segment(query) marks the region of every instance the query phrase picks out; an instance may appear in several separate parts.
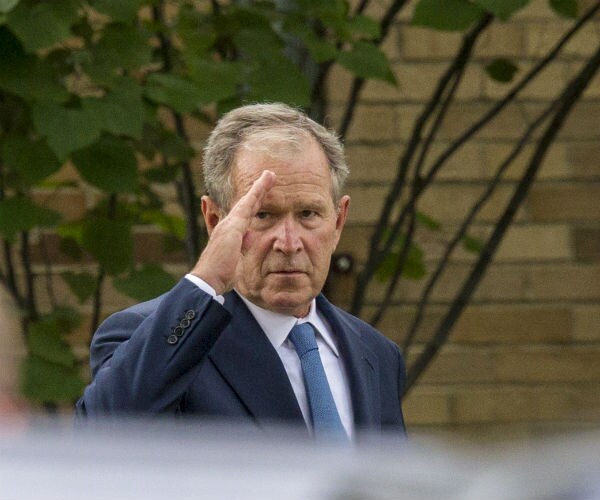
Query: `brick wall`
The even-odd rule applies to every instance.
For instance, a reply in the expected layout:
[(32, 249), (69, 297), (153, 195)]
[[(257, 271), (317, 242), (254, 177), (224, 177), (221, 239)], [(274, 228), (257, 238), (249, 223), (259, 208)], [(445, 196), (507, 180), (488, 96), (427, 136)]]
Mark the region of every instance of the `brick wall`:
[[(405, 411), (410, 429), (457, 434), (477, 439), (520, 438), (566, 430), (600, 426), (600, 76), (594, 80), (581, 103), (577, 105), (547, 157), (536, 182), (473, 299), (452, 332), (451, 338), (406, 400)], [(401, 23), (394, 26), (384, 48), (392, 58), (399, 88), (376, 82), (367, 85), (346, 143), (351, 166), (350, 191), (352, 198), (350, 222), (340, 244), (341, 250), (351, 253), (359, 263), (365, 260), (368, 237), (416, 117), (460, 43), (460, 35), (434, 32)], [(559, 58), (520, 94), (519, 99), (473, 139), (449, 163), (418, 208), (441, 221), (449, 234), (455, 228), (522, 132), (532, 113), (557, 94), (600, 42), (600, 18), (596, 20), (568, 45)], [(458, 99), (441, 131), (437, 148), (459, 135), (496, 98), (506, 93), (507, 86), (489, 81), (482, 68), (495, 57), (510, 57), (520, 68), (517, 79), (551, 47), (571, 24), (554, 16), (544, 0), (536, 0), (508, 23), (494, 23), (478, 43), (473, 61), (458, 92)], [(419, 340), (426, 340), (467, 272), (473, 256), (457, 253), (436, 292)], [(422, 287), (422, 282), (403, 283), (394, 298), (395, 303), (379, 326), (387, 335), (401, 343)], [(525, 155), (512, 166), (496, 195), (486, 204), (473, 232), (483, 237), (490, 232), (490, 223), (498, 216), (525, 165)], [(331, 88), (333, 103), (331, 121), (337, 124), (351, 79), (340, 69)], [(432, 264), (441, 255), (440, 235), (424, 235), (420, 241)], [(348, 303), (350, 277), (336, 277), (332, 287), (337, 300)], [(377, 285), (368, 299), (377, 302), (383, 291)], [(417, 347), (408, 359), (413, 359), (421, 347)], [(592, 2), (579, 2), (582, 9)]]
[[(451, 339), (404, 403), (407, 422), (412, 431), (444, 432), (476, 438), (522, 438), (543, 433), (600, 426), (600, 180), (600, 80), (598, 76), (572, 114), (545, 161), (539, 177), (471, 303), (452, 332)], [(417, 116), (460, 43), (460, 36), (408, 26), (406, 12), (383, 45), (392, 60), (399, 88), (376, 82), (367, 84), (346, 142), (352, 172), (348, 188), (352, 198), (350, 221), (340, 243), (340, 251), (351, 253), (359, 264), (365, 260), (368, 239), (396, 165)], [(599, 18), (569, 44), (562, 55), (519, 99), (454, 156), (418, 208), (441, 221), (450, 235), (524, 128), (530, 113), (552, 98), (600, 42)], [(507, 88), (486, 78), (482, 68), (495, 57), (510, 57), (518, 63), (523, 75), (571, 24), (550, 13), (546, 0), (535, 0), (509, 23), (494, 23), (477, 47), (474, 64), (468, 69), (435, 151), (460, 133)], [(473, 255), (460, 251), (453, 260), (425, 320), (420, 342), (427, 338), (473, 261)], [(379, 328), (391, 338), (401, 342), (423, 283), (404, 282)], [(163, 261), (175, 276), (187, 271), (183, 254), (163, 255), (161, 234), (155, 230), (140, 227), (136, 233), (136, 258), (140, 261)], [(473, 232), (481, 236), (489, 234), (491, 221), (497, 216), (525, 165), (523, 158), (511, 168), (497, 195), (488, 202)], [(49, 195), (40, 190), (40, 201), (74, 219), (94, 198), (95, 194), (70, 189)], [(44, 251), (55, 265), (57, 293), (62, 300), (77, 305), (57, 274), (75, 266), (59, 252), (56, 237), (46, 234)], [(338, 124), (351, 76), (336, 68), (331, 87), (330, 122)], [(332, 276), (330, 294), (341, 306), (348, 306), (353, 276)], [(104, 302), (107, 314), (133, 303), (105, 283)], [(423, 234), (419, 240), (432, 264), (442, 251), (439, 235)], [(87, 356), (89, 318), (71, 339), (81, 357)], [(187, 127), (195, 146), (201, 146), (209, 130), (189, 120)], [(366, 316), (382, 296), (382, 286), (374, 286)], [(44, 273), (40, 246), (33, 251), (37, 272)], [(68, 166), (59, 174), (63, 180), (74, 176)], [(45, 282), (39, 279), (40, 299), (44, 300)], [(174, 200), (174, 193), (167, 189), (164, 196)], [(90, 302), (82, 310), (91, 315)], [(386, 2), (371, 2), (377, 8)], [(81, 271), (89, 264), (77, 264)], [(173, 202), (167, 209), (177, 210)]]

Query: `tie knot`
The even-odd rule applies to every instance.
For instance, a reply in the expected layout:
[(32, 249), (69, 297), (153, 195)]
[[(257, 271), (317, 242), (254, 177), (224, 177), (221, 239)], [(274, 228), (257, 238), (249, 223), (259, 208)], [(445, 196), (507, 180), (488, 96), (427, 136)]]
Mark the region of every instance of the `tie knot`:
[(318, 349), (314, 329), (310, 323), (307, 322), (295, 325), (289, 333), (289, 337), (293, 344), (300, 358), (310, 351)]

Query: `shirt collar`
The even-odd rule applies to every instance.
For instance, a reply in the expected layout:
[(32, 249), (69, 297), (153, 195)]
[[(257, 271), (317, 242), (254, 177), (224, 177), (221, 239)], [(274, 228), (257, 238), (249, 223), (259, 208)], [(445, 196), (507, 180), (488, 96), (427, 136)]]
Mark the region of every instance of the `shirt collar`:
[(291, 329), (298, 323), (310, 322), (315, 328), (323, 340), (329, 347), (335, 355), (339, 357), (338, 349), (332, 337), (330, 328), (323, 317), (318, 313), (315, 299), (312, 300), (310, 307), (309, 314), (302, 318), (282, 314), (262, 308), (253, 303), (238, 293), (240, 297), (244, 302), (276, 350), (280, 348), (286, 340)]

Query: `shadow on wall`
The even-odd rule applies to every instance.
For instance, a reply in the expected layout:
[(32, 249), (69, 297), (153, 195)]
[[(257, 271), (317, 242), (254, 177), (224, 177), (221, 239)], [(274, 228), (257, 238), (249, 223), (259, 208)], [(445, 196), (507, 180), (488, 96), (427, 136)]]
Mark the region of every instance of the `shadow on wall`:
[(0, 416), (15, 416), (27, 412), (28, 406), (24, 398), (19, 395), (19, 365), (26, 353), (17, 307), (5, 290), (0, 287)]

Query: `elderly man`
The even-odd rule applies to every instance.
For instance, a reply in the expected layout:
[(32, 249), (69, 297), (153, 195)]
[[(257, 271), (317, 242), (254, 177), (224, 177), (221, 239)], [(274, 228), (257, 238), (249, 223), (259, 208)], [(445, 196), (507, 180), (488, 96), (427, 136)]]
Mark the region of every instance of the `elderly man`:
[(348, 214), (349, 197), (341, 193), (348, 172), (341, 143), (335, 135), (299, 111), (281, 104), (246, 105), (223, 116), (210, 136), (204, 155), (204, 175), (207, 193), (202, 199), (202, 211), (210, 239), (193, 269), (171, 291), (155, 299), (114, 314), (103, 323), (92, 340), (90, 358), (93, 380), (76, 406), (79, 416), (184, 414), (253, 422), (262, 428), (270, 423), (302, 424), (314, 436), (354, 437), (358, 431), (404, 431), (401, 403), (404, 367), (398, 347), (364, 322), (332, 305), (321, 293), (335, 249)]

